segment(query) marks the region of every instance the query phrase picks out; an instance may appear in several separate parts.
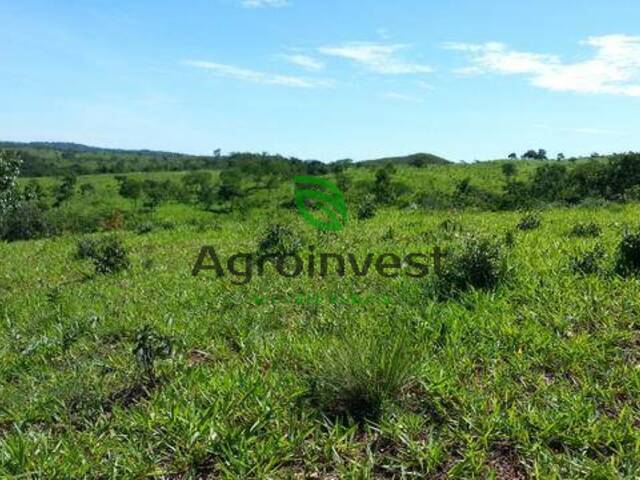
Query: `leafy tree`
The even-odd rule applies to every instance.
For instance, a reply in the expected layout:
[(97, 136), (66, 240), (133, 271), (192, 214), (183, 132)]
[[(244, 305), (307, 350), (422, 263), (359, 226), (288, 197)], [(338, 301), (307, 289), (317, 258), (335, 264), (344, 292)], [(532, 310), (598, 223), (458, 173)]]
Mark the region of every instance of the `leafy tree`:
[(133, 200), (136, 206), (138, 201), (141, 197), (143, 192), (143, 184), (140, 180), (128, 177), (116, 177), (116, 180), (120, 183), (119, 188), (119, 193), (122, 197)]
[(393, 188), (391, 182), (391, 168), (383, 167), (377, 170), (373, 189), (373, 193), (377, 202), (380, 203), (388, 203), (393, 200), (394, 196)]
[(508, 158), (512, 160), (516, 160), (518, 157), (518, 156), (515, 152), (508, 154)]
[(59, 185), (55, 187), (54, 192), (55, 201), (54, 206), (58, 207), (64, 202), (70, 199), (74, 195), (75, 191), (75, 187), (77, 182), (77, 178), (75, 174), (71, 173), (66, 173)]
[(241, 186), (241, 182), (242, 178), (240, 172), (234, 169), (221, 171), (220, 180), (221, 182), (218, 191), (218, 197), (223, 201), (229, 201), (237, 197), (241, 197), (243, 194)]
[(0, 150), (0, 216), (2, 216), (14, 207), (17, 202), (16, 180), (20, 173), (20, 167), (22, 163), (21, 159), (16, 155), (4, 150)]
[(560, 161), (564, 160), (565, 159), (565, 155), (562, 153), (558, 153), (557, 156), (557, 160)]
[(504, 163), (501, 168), (502, 168), (502, 172), (507, 179), (508, 180), (510, 179), (517, 174), (517, 168), (515, 164), (508, 162), (510, 163)]

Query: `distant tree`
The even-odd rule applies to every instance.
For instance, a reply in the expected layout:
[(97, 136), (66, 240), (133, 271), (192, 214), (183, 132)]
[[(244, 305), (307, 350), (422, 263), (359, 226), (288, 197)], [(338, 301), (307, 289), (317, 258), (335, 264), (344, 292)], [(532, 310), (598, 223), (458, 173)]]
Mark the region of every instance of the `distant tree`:
[(85, 196), (95, 191), (95, 187), (92, 184), (88, 183), (82, 183), (79, 188), (81, 195)]
[(0, 217), (15, 207), (17, 200), (17, 186), (16, 182), (20, 172), (21, 160), (17, 155), (4, 150), (0, 150)]
[(378, 203), (387, 203), (393, 200), (393, 190), (391, 182), (391, 169), (386, 166), (377, 170), (374, 183), (373, 192), (375, 199)]
[(43, 200), (46, 195), (44, 189), (40, 183), (32, 179), (24, 188), (22, 195), (22, 199), (26, 201), (39, 201)]
[(115, 179), (120, 182), (119, 189), (119, 193), (122, 197), (133, 200), (135, 205), (137, 206), (138, 201), (141, 197), (143, 192), (143, 184), (140, 180), (128, 177), (120, 176)]
[(502, 168), (502, 172), (507, 179), (508, 180), (509, 180), (514, 176), (517, 174), (517, 168), (515, 164), (510, 162), (508, 163), (504, 163), (501, 168)]
[(560, 161), (564, 160), (565, 159), (565, 155), (562, 153), (558, 153), (557, 156), (557, 160)]
[(514, 160), (518, 159), (518, 155), (514, 152), (512, 154), (511, 152), (508, 156), (509, 159)]
[(211, 173), (207, 171), (194, 171), (186, 174), (182, 177), (182, 182), (189, 196), (195, 196), (200, 201), (201, 197), (206, 199), (207, 195), (201, 195), (203, 191), (210, 192), (211, 177)]
[(601, 156), (598, 152), (594, 152), (592, 153), (591, 153), (590, 157), (593, 158), (599, 158)]
[(240, 172), (231, 168), (230, 170), (223, 170), (220, 174), (220, 185), (218, 189), (218, 197), (223, 201), (229, 201), (234, 198), (243, 196), (241, 185), (242, 178)]
[(336, 183), (338, 187), (342, 192), (346, 192), (349, 188), (351, 185), (351, 181), (349, 177), (347, 176), (343, 170), (340, 170), (335, 173)]
[(522, 158), (537, 160), (546, 160), (547, 158), (547, 153), (545, 149), (540, 149), (537, 151), (531, 149), (527, 151), (522, 155)]
[(75, 192), (75, 188), (77, 181), (76, 175), (71, 173), (67, 173), (62, 179), (60, 183), (54, 189), (54, 197), (55, 199), (54, 206), (58, 207), (64, 202), (72, 198)]

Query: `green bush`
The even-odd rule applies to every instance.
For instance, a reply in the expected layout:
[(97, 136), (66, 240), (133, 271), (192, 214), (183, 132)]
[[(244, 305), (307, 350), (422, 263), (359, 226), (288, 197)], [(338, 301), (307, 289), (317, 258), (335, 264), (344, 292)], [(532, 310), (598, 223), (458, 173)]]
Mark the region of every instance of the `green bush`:
[(533, 213), (528, 213), (523, 216), (520, 220), (517, 226), (518, 229), (523, 231), (536, 229), (540, 227), (541, 223), (541, 219), (537, 214)]
[(13, 208), (9, 209), (0, 221), (0, 237), (4, 240), (13, 241), (39, 239), (45, 237), (55, 234), (55, 229), (44, 210), (38, 206), (36, 202), (19, 202)]
[(155, 225), (151, 222), (144, 222), (137, 226), (136, 231), (139, 234), (145, 234), (150, 233), (155, 229)]
[(507, 269), (502, 243), (496, 239), (472, 235), (466, 235), (463, 240), (448, 251), (442, 262), (441, 271), (436, 279), (436, 290), (440, 297), (447, 297), (473, 288), (487, 290), (494, 288), (505, 278)]
[(302, 248), (303, 242), (301, 238), (295, 231), (288, 227), (280, 224), (270, 224), (267, 228), (261, 239), (258, 243), (258, 253), (265, 255), (288, 255), (296, 253)]
[(97, 274), (109, 274), (118, 272), (129, 268), (130, 262), (127, 251), (121, 240), (115, 236), (110, 236), (93, 242), (86, 240), (78, 242), (76, 255), (79, 256), (81, 245), (82, 244), (84, 258), (90, 258), (94, 266)]
[(615, 268), (616, 272), (622, 275), (630, 275), (640, 273), (640, 232), (630, 232), (626, 231), (617, 247), (616, 263)]
[(372, 218), (375, 216), (377, 208), (375, 198), (371, 195), (366, 195), (359, 205), (358, 208), (357, 215), (358, 219), (363, 220)]
[(578, 274), (583, 274), (587, 275), (601, 273), (603, 269), (601, 264), (606, 255), (606, 251), (601, 245), (597, 245), (595, 248), (574, 256), (570, 258), (569, 266), (572, 272)]
[(75, 258), (81, 260), (93, 257), (99, 246), (99, 240), (88, 237), (84, 237), (79, 239), (76, 243), (76, 249)]
[(597, 237), (601, 235), (601, 228), (597, 223), (593, 222), (582, 222), (577, 224), (572, 228), (571, 233), (573, 236), (582, 237)]

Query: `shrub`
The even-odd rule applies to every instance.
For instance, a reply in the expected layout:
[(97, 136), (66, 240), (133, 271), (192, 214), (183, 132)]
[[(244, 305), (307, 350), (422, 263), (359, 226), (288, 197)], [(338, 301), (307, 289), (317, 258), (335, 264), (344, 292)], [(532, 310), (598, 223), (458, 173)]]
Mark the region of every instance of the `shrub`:
[(299, 235), (290, 228), (280, 224), (273, 224), (268, 226), (266, 231), (258, 244), (258, 252), (265, 255), (271, 254), (276, 255), (288, 255), (296, 253), (302, 246), (303, 242)]
[(571, 257), (569, 266), (572, 271), (577, 274), (593, 274), (600, 273), (602, 270), (601, 263), (604, 258), (606, 253), (604, 249), (601, 245), (598, 245), (592, 249), (575, 256)]
[(622, 275), (628, 275), (640, 273), (640, 231), (635, 233), (626, 231), (617, 247), (616, 265), (615, 268), (616, 272)]
[(136, 231), (137, 233), (143, 235), (141, 234), (146, 234), (152, 232), (155, 228), (154, 224), (150, 222), (145, 222), (137, 226)]
[(75, 258), (81, 260), (93, 257), (99, 246), (99, 241), (95, 239), (88, 237), (84, 237), (79, 239), (76, 243), (76, 249)]
[(102, 227), (106, 230), (120, 230), (124, 228), (124, 218), (123, 214), (119, 211), (113, 211), (107, 218), (103, 219), (102, 223)]
[(374, 217), (376, 213), (377, 208), (375, 200), (375, 196), (367, 195), (358, 206), (357, 217), (361, 220), (369, 219)]
[(410, 329), (396, 326), (389, 325), (374, 329), (368, 328), (356, 328), (327, 345), (323, 342), (322, 348), (313, 361), (309, 374), (310, 398), (321, 411), (334, 417), (350, 417), (357, 421), (376, 418), (380, 414), (385, 401), (391, 401), (398, 397), (402, 389), (408, 384), (417, 364), (418, 350), (411, 338)]
[(441, 271), (436, 280), (437, 293), (443, 298), (471, 288), (489, 290), (498, 285), (506, 275), (506, 261), (501, 243), (494, 239), (472, 235), (468, 235), (456, 246), (448, 252), (443, 261)]
[(541, 223), (541, 219), (537, 214), (533, 213), (528, 213), (523, 216), (520, 220), (517, 226), (518, 229), (523, 231), (536, 229), (540, 227)]
[(585, 222), (576, 224), (572, 229), (570, 233), (574, 236), (581, 237), (597, 237), (601, 235), (601, 228), (597, 223), (593, 222)]
[(51, 235), (55, 233), (55, 229), (46, 215), (44, 210), (38, 206), (35, 202), (19, 202), (4, 215), (0, 222), (0, 237), (5, 240), (10, 241), (28, 240), (42, 238)]
[(96, 272), (100, 274), (107, 274), (116, 273), (122, 270), (129, 268), (130, 264), (127, 251), (122, 242), (118, 237), (113, 236), (97, 240), (93, 245), (87, 244), (86, 257), (91, 259), (95, 267)]
[(133, 350), (137, 365), (141, 370), (148, 381), (155, 382), (156, 377), (155, 370), (155, 362), (159, 359), (166, 359), (171, 355), (172, 349), (172, 343), (170, 338), (159, 334), (147, 325), (137, 332), (135, 336), (135, 344)]

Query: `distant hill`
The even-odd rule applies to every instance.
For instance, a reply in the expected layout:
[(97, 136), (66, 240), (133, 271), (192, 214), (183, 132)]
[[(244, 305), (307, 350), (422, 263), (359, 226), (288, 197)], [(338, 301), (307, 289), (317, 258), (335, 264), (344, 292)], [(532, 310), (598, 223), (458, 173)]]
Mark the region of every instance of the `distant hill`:
[(422, 166), (427, 165), (443, 165), (453, 163), (443, 158), (429, 153), (417, 153), (405, 156), (388, 157), (377, 159), (367, 160), (357, 163), (360, 165), (371, 165), (391, 163), (402, 164), (409, 164)]
[(192, 155), (162, 151), (157, 151), (145, 149), (134, 150), (107, 148), (91, 146), (69, 142), (20, 142), (0, 141), (0, 148), (22, 150), (28, 149), (35, 150), (52, 150), (61, 152), (84, 153), (122, 154), (137, 155), (143, 155), (151, 157), (176, 156), (194, 156)]

